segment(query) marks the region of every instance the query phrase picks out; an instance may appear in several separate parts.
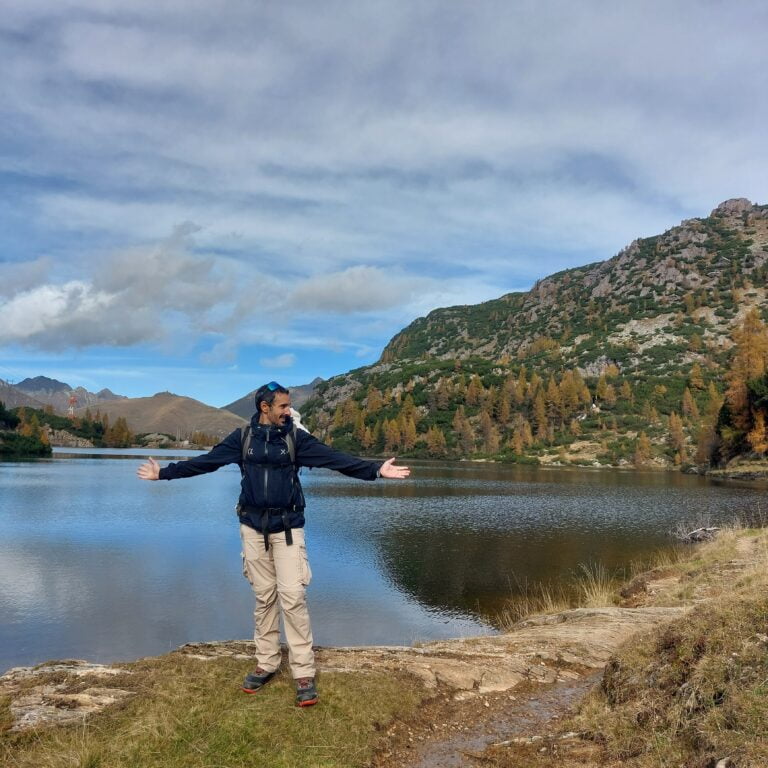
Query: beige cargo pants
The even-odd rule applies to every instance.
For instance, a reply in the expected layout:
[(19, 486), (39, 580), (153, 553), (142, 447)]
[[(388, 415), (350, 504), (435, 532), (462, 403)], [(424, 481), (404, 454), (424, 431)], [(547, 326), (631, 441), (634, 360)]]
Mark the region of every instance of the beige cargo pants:
[(269, 549), (265, 549), (263, 535), (248, 526), (240, 525), (240, 532), (243, 548), (244, 572), (256, 596), (256, 606), (254, 611), (256, 656), (258, 666), (267, 671), (277, 671), (281, 661), (279, 637), (279, 608), (282, 612), (285, 635), (289, 651), (289, 663), (293, 678), (315, 677), (313, 642), (305, 591), (311, 580), (311, 571), (308, 562), (303, 529), (292, 529), (293, 545), (286, 545), (284, 533), (269, 534)]

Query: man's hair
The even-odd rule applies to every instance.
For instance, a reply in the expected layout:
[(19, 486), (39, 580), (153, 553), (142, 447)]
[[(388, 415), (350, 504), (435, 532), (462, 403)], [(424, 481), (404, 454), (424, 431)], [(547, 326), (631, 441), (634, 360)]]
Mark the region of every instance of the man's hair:
[(289, 389), (286, 388), (274, 381), (268, 383), (261, 386), (256, 390), (254, 395), (256, 411), (260, 413), (260, 404), (265, 401), (270, 407), (274, 401), (275, 397), (278, 393), (289, 394)]

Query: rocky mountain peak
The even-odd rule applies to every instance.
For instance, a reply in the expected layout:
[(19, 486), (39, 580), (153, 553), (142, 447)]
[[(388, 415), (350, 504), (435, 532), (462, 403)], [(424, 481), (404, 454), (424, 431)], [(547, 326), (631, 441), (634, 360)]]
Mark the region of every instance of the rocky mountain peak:
[(745, 198), (734, 198), (722, 202), (712, 211), (711, 216), (739, 214), (749, 211), (754, 207), (752, 202)]

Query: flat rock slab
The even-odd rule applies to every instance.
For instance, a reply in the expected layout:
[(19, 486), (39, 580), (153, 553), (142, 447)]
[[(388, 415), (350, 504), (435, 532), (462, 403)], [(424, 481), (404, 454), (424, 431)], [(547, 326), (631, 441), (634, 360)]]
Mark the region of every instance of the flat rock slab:
[[(69, 660), (46, 663), (33, 667), (14, 667), (0, 677), (0, 695), (9, 697), (12, 720), (11, 731), (20, 731), (41, 726), (67, 723), (80, 720), (134, 694), (118, 688), (99, 686), (99, 681), (123, 674), (129, 674), (129, 670), (80, 660)], [(74, 681), (79, 683), (85, 679), (94, 684), (87, 688), (74, 692), (70, 690)]]
[(321, 649), (317, 658), (323, 669), (339, 671), (386, 670), (411, 672), (429, 687), (444, 685), (460, 690), (482, 693), (510, 690), (524, 681), (546, 683), (574, 679), (586, 671), (604, 667), (611, 655), (631, 636), (681, 616), (688, 608), (630, 608), (611, 607), (594, 609), (583, 608), (529, 618), (507, 633), (434, 642), (418, 647), (373, 647)]

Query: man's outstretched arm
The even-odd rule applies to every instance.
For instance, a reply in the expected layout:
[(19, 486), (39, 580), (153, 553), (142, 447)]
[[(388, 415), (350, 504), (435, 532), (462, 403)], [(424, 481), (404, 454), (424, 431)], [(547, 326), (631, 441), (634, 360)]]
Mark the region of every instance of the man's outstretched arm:
[(191, 477), (215, 471), (226, 464), (241, 462), (241, 432), (238, 428), (229, 435), (207, 453), (177, 462), (172, 462), (163, 468), (152, 458), (140, 466), (137, 472), (138, 478), (146, 480), (168, 480)]
[(337, 450), (323, 443), (307, 432), (297, 432), (296, 452), (298, 464), (302, 466), (330, 469), (355, 478), (365, 480), (374, 480), (378, 477), (389, 479), (405, 479), (411, 474), (408, 467), (393, 466), (396, 459), (392, 458), (385, 462), (362, 459)]

